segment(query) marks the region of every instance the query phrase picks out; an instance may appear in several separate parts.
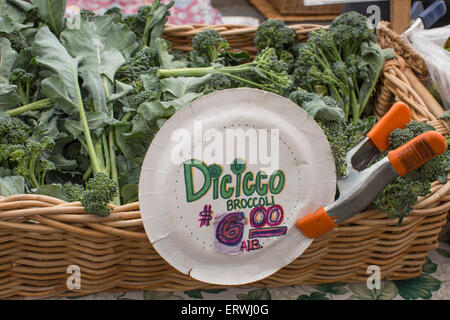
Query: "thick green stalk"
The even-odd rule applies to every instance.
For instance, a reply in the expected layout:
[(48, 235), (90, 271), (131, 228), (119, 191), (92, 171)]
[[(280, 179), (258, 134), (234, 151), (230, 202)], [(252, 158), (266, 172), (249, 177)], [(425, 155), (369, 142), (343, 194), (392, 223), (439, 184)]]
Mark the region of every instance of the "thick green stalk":
[(183, 76), (190, 77), (188, 76), (196, 77), (200, 77), (208, 74), (215, 73), (224, 73), (228, 74), (243, 73), (250, 71), (250, 67), (248, 63), (237, 67), (225, 67), (219, 68), (209, 67), (189, 68), (167, 69), (159, 69), (157, 72), (158, 77), (178, 77)]
[(29, 111), (33, 111), (47, 109), (51, 107), (52, 107), (53, 103), (50, 99), (46, 98), (29, 104), (18, 107), (17, 108), (6, 111), (6, 115), (7, 114), (12, 117), (17, 116)]
[(39, 183), (35, 175), (35, 159), (32, 159), (30, 162), (29, 170), (30, 175), (31, 183), (34, 189), (39, 187)]
[[(114, 128), (112, 127), (111, 126), (108, 138), (109, 140), (109, 155), (110, 159), (111, 175), (111, 179), (118, 183), (119, 179), (117, 167), (116, 162), (116, 156), (114, 148)], [(113, 200), (113, 204), (117, 205), (121, 205), (120, 199), (120, 195), (117, 195)]]

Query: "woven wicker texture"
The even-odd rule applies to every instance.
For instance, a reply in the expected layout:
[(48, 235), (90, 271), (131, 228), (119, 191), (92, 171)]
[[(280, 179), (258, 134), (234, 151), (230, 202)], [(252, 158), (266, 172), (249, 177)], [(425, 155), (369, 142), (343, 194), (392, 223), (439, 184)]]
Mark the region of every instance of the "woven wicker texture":
[[(0, 199), (0, 298), (21, 297), (77, 296), (104, 291), (159, 290), (166, 291), (205, 289), (216, 287), (195, 280), (179, 272), (166, 263), (153, 248), (146, 237), (137, 203), (116, 207), (108, 218), (97, 217), (84, 213), (80, 203), (66, 203), (57, 199), (36, 195), (19, 195)], [(334, 230), (316, 239), (303, 255), (273, 275), (261, 281), (249, 285), (253, 287), (298, 285), (343, 282), (366, 281), (368, 265), (379, 265), (383, 279), (405, 279), (419, 275), (428, 251), (437, 247), (437, 237), (446, 220), (450, 204), (450, 181), (443, 185), (436, 181), (432, 186), (432, 195), (425, 199), (420, 199), (412, 212), (405, 218), (402, 226), (398, 227), (395, 219), (387, 219), (384, 213), (377, 211), (366, 211), (355, 216)], [(400, 58), (386, 64), (375, 97), (375, 114), (381, 116), (397, 97), (402, 99), (411, 107), (415, 119), (426, 120), (446, 136), (449, 132), (448, 124), (436, 118), (413, 88), (402, 70), (404, 63)], [(228, 40), (234, 49), (243, 49), (255, 53), (252, 43), (256, 28), (241, 26), (213, 26)], [(188, 50), (191, 37), (208, 26), (167, 26), (165, 35), (177, 49)], [(66, 272), (70, 265), (79, 265), (81, 273), (81, 289), (70, 291), (67, 286), (67, 279), (72, 274)], [(294, 25), (299, 41), (305, 40), (309, 31), (319, 27), (315, 25)]]

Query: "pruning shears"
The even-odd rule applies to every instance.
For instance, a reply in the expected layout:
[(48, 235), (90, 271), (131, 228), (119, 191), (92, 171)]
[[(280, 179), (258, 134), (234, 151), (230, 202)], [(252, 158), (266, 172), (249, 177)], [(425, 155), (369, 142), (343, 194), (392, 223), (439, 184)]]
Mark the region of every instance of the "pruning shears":
[(398, 148), (390, 152), (382, 159), (376, 162), (380, 155), (390, 148), (389, 136), (392, 131), (398, 128), (404, 128), (411, 120), (411, 114), (407, 105), (402, 102), (396, 102), (368, 133), (364, 139), (352, 149), (346, 153), (345, 159), (348, 169), (348, 174), (343, 178), (337, 180), (337, 187), (340, 195), (334, 202), (315, 211), (297, 220), (296, 226), (303, 234), (310, 238), (315, 238), (331, 230), (349, 218), (365, 209), (382, 189), (398, 176), (402, 176), (420, 167), (446, 150), (446, 140), (442, 135), (434, 131), (425, 132)]

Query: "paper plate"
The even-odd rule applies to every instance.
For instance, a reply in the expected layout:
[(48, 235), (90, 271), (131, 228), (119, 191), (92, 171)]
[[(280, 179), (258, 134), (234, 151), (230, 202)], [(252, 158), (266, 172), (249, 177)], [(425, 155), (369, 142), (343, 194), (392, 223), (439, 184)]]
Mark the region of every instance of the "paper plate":
[(194, 101), (175, 113), (159, 131), (149, 148), (142, 167), (139, 189), (140, 208), (145, 229), (149, 239), (156, 250), (173, 267), (197, 280), (220, 285), (238, 285), (256, 281), (269, 276), (301, 255), (313, 241), (301, 233), (294, 225), (297, 219), (333, 201), (336, 187), (335, 166), (329, 145), (323, 132), (315, 121), (301, 108), (286, 98), (260, 90), (245, 88), (239, 88), (212, 93)]

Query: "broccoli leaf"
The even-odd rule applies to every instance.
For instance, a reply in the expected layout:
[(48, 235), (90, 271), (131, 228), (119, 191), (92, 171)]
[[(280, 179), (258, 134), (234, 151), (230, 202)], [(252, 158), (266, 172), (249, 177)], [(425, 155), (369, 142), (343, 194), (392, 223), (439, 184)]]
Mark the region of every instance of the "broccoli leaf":
[[(160, 86), (161, 90), (165, 93), (165, 100), (175, 99), (180, 98), (187, 94), (197, 93), (197, 90), (203, 85), (209, 81), (211, 74), (200, 77), (185, 77), (167, 78), (160, 80)], [(201, 96), (201, 94), (197, 94), (197, 97)], [(196, 98), (191, 97), (193, 98), (191, 101)]]
[(161, 67), (167, 69), (178, 68), (182, 68), (186, 67), (186, 62), (184, 61), (178, 60), (174, 60), (174, 56), (173, 56), (168, 52), (168, 48), (167, 43), (164, 39), (160, 38), (159, 38), (155, 40), (155, 47), (158, 53), (159, 58)]
[(6, 197), (18, 194), (24, 194), (25, 192), (25, 181), (24, 177), (20, 176), (9, 176), (5, 177), (0, 177), (0, 195)]
[(315, 119), (319, 120), (328, 121), (332, 121), (343, 120), (345, 117), (344, 111), (338, 107), (331, 107), (326, 104), (321, 98), (316, 98), (308, 102), (304, 102), (302, 106), (304, 110)]
[(10, 42), (6, 39), (0, 37), (0, 111), (5, 111), (17, 105), (19, 101), (19, 98), (15, 91), (16, 87), (15, 85), (9, 85), (9, 78), (13, 65), (17, 58), (17, 54), (11, 47)]
[(77, 113), (77, 108), (83, 107), (81, 93), (78, 81), (78, 59), (74, 59), (67, 51), (64, 47), (46, 25), (37, 32), (32, 48), (32, 52), (39, 64), (45, 67), (53, 73), (53, 76), (47, 78), (42, 81), (42, 89), (46, 96), (56, 102), (54, 106), (64, 111), (70, 115)]
[[(113, 93), (113, 84), (116, 73), (138, 46), (135, 35), (125, 24), (121, 23), (119, 15), (114, 15), (96, 16), (90, 18), (86, 16), (82, 17), (80, 29), (66, 29), (61, 34), (62, 42), (72, 56), (77, 58), (79, 62), (80, 75), (84, 81), (84, 86), (89, 92), (93, 99), (96, 112), (104, 112), (112, 116), (110, 110), (107, 106), (108, 99)], [(101, 76), (105, 75), (109, 81)]]
[(33, 25), (32, 23), (25, 22), (27, 17), (26, 11), (19, 7), (15, 5), (10, 1), (6, 0), (0, 0), (0, 29), (2, 32), (9, 33), (13, 31), (18, 31)]
[(31, 3), (38, 8), (40, 17), (50, 28), (56, 35), (60, 34), (64, 27), (64, 17), (66, 4), (66, 0), (31, 0)]
[(359, 76), (363, 81), (363, 82), (360, 88), (359, 102), (360, 108), (360, 116), (368, 102), (384, 65), (387, 60), (395, 58), (393, 49), (381, 49), (376, 43), (370, 42), (363, 42), (360, 47), (361, 51), (361, 60), (357, 66), (361, 70)]
[(36, 194), (44, 195), (62, 200), (67, 201), (67, 198), (62, 185), (60, 184), (51, 184), (49, 185), (43, 185), (36, 189), (33, 193)]

